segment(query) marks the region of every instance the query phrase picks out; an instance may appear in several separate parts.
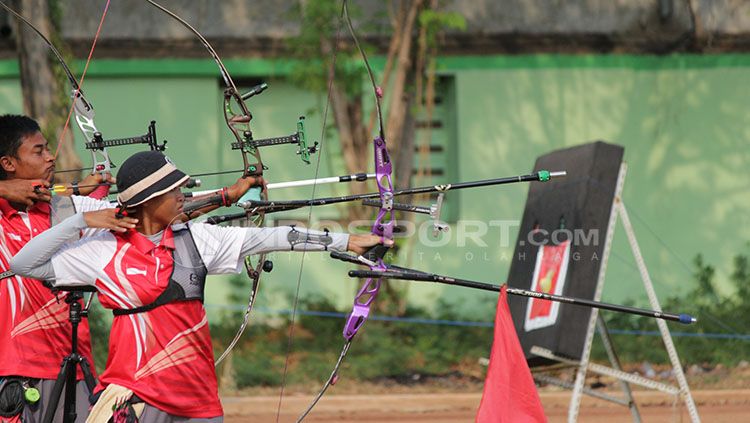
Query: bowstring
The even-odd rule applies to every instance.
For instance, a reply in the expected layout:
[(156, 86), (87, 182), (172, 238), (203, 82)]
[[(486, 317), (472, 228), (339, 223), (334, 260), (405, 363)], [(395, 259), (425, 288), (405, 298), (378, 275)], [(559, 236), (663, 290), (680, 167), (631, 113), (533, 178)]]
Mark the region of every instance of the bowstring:
[(82, 73), (77, 88), (71, 97), (73, 101), (69, 109), (65, 123), (62, 131), (60, 134), (54, 155), (55, 162), (56, 161), (62, 145), (65, 140), (65, 135), (69, 127), (70, 122), (75, 106), (75, 96), (81, 93), (85, 77), (87, 73), (98, 40), (106, 17), (111, 0), (107, 0), (94, 38)]
[[(327, 119), (331, 103), (333, 85), (335, 74), (337, 55), (339, 46), (341, 30), (343, 25), (343, 17), (346, 4), (346, 0), (342, 0), (342, 8), (335, 36), (331, 63), (328, 74), (328, 88), (325, 108), (322, 123), (319, 152), (317, 156), (315, 174), (314, 179), (318, 179), (321, 160), (325, 143)], [(282, 376), (281, 386), (277, 408), (276, 421), (278, 423), (280, 418), (280, 414), (288, 372), (290, 355), (293, 347), (293, 340), (296, 316), (299, 305), (299, 295), (301, 286), (301, 282), (306, 254), (306, 250), (303, 250), (301, 260), (296, 286), (293, 304), (284, 366), (284, 370)], [(313, 207), (311, 204), (308, 208), (307, 221), (311, 223)], [(311, 199), (314, 199), (317, 187), (317, 182), (312, 185)]]

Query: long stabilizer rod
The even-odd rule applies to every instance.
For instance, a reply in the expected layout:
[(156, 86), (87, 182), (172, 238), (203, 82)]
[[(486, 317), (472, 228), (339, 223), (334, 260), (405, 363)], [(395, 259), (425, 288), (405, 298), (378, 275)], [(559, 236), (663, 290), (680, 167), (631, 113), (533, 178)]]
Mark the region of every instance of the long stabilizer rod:
[[(507, 287), (506, 292), (513, 295), (536, 298), (569, 304), (596, 308), (662, 319), (687, 324), (698, 322), (696, 318), (688, 314), (676, 314), (607, 303), (591, 300)], [(400, 270), (382, 272), (366, 270), (349, 270), (349, 276), (356, 278), (380, 278), (432, 282), (460, 286), (489, 291), (499, 292), (502, 286), (427, 273), (398, 269)]]

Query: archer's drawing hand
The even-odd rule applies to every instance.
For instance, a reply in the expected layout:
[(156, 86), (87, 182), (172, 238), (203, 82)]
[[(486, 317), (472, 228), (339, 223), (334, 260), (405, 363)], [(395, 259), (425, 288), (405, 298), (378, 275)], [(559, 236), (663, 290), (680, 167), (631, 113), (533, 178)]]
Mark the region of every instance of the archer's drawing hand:
[(47, 202), (51, 201), (51, 193), (48, 189), (49, 185), (47, 181), (40, 179), (26, 180), (28, 179), (12, 179), (0, 181), (0, 197), (5, 198), (9, 203), (22, 204), (28, 206), (32, 206), (35, 202), (42, 201)]
[(89, 228), (102, 228), (123, 233), (136, 227), (137, 219), (125, 216), (117, 218), (118, 210), (113, 208), (83, 213), (84, 219)]

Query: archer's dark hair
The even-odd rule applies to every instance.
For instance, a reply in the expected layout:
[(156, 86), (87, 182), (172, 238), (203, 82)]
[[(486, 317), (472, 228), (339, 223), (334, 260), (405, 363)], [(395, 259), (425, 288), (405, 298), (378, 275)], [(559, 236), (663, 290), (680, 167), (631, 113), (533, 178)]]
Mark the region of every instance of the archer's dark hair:
[[(18, 150), (22, 143), (24, 138), (41, 131), (39, 124), (34, 120), (26, 116), (20, 115), (14, 115), (8, 114), (0, 116), (0, 157), (5, 156), (17, 157)], [(7, 180), (7, 174), (0, 166), (0, 180)]]

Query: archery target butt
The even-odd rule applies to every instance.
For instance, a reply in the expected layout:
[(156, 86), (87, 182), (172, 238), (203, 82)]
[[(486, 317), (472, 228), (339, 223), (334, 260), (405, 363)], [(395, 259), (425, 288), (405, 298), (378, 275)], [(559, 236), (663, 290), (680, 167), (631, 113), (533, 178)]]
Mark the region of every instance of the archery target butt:
[[(624, 151), (623, 147), (599, 141), (549, 153), (538, 158), (533, 170), (566, 171), (568, 176), (543, 183), (537, 182), (530, 186), (508, 279), (509, 286), (519, 288), (593, 300), (601, 265), (606, 233)], [(510, 295), (509, 304), (518, 336), (531, 367), (548, 364), (548, 361), (530, 353), (531, 346), (539, 346), (559, 355), (578, 360), (583, 352), (587, 327), (591, 312), (590, 308)]]

